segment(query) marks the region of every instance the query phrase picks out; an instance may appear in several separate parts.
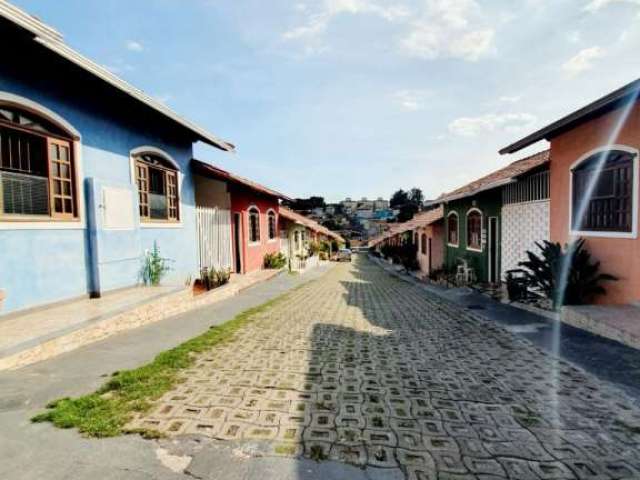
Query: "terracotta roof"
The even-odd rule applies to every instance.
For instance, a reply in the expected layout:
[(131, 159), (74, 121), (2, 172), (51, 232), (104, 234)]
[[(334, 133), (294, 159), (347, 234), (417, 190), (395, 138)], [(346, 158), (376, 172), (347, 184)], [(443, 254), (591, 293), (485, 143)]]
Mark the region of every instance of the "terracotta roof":
[(314, 231), (335, 239), (339, 242), (344, 242), (344, 239), (338, 234), (332, 231), (315, 221), (288, 208), (281, 206), (278, 213), (284, 218), (302, 225)]
[(396, 224), (392, 224), (389, 230), (369, 241), (367, 246), (372, 247), (386, 239), (402, 233), (429, 225), (443, 218), (444, 213), (442, 205), (438, 208), (423, 212), (418, 213), (409, 221)]
[(257, 192), (270, 196), (286, 200), (291, 200), (288, 196), (245, 178), (234, 174), (196, 159), (191, 159), (191, 167), (195, 172), (205, 176), (209, 176), (218, 179), (241, 185)]
[(454, 200), (471, 196), (480, 192), (490, 190), (514, 182), (520, 176), (528, 172), (549, 162), (550, 156), (550, 151), (546, 150), (516, 161), (502, 168), (448, 193), (442, 195), (431, 203), (439, 203)]

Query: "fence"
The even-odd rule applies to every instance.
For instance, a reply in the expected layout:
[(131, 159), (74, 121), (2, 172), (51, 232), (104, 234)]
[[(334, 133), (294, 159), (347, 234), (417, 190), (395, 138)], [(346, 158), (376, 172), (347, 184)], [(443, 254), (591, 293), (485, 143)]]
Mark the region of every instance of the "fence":
[(198, 244), (200, 268), (213, 268), (217, 270), (226, 269), (231, 269), (232, 265), (231, 219), (230, 211), (217, 208), (201, 207), (196, 207), (197, 227)]

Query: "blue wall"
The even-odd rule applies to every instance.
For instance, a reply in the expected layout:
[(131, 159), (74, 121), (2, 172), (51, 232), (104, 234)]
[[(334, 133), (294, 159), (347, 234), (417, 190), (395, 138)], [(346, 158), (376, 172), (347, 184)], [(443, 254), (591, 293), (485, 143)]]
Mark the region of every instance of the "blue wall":
[[(102, 186), (128, 187), (134, 199), (136, 227), (128, 231), (102, 231), (98, 205), (84, 206), (85, 214), (97, 219), (98, 256), (97, 261), (99, 281), (102, 291), (134, 285), (138, 282), (142, 256), (157, 241), (162, 255), (171, 259), (173, 269), (164, 282), (168, 284), (182, 284), (186, 278), (197, 274), (197, 261), (193, 179), (188, 164), (192, 156), (193, 139), (190, 133), (62, 60), (30, 41), (16, 42), (16, 47), (0, 65), (0, 91), (18, 95), (40, 104), (64, 118), (81, 134), (83, 185), (78, 185), (78, 191), (86, 186), (99, 196)], [(5, 290), (6, 297), (3, 313), (85, 295), (89, 290), (89, 253), (86, 228), (70, 229), (0, 230), (0, 289)], [(179, 164), (182, 175), (180, 203), (182, 226), (178, 228), (140, 228), (137, 206), (137, 191), (130, 174), (130, 151), (140, 146), (152, 146), (165, 151)], [(0, 30), (0, 41), (8, 39), (1, 37), (6, 33)]]

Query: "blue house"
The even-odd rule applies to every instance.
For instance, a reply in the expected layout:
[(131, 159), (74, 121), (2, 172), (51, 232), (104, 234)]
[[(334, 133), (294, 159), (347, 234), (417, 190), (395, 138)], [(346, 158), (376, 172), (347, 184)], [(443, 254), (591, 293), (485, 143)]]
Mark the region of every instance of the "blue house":
[(3, 60), (0, 64), (0, 292), (5, 298), (1, 314), (88, 295), (95, 297), (106, 291), (131, 286), (139, 282), (142, 257), (156, 242), (163, 256), (172, 260), (166, 283), (181, 284), (197, 275), (199, 266), (196, 240), (194, 180), (189, 168), (194, 142), (199, 141), (230, 152), (234, 147), (177, 115), (166, 107), (69, 48), (55, 30), (6, 2), (0, 2), (0, 36), (3, 46)]

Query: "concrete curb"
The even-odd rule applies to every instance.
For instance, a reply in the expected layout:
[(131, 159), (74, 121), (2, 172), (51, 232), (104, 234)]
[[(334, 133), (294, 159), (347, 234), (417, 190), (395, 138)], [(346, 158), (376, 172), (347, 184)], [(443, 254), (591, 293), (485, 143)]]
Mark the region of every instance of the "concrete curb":
[(74, 331), (63, 333), (55, 337), (34, 345), (0, 359), (0, 371), (15, 369), (51, 358), (89, 344), (94, 343), (119, 333), (168, 318), (179, 314), (215, 303), (231, 297), (252, 286), (269, 280), (282, 273), (282, 270), (274, 270), (255, 278), (240, 278), (237, 283), (231, 283), (195, 297), (190, 289), (183, 289), (143, 303), (110, 316), (105, 316), (84, 324)]

